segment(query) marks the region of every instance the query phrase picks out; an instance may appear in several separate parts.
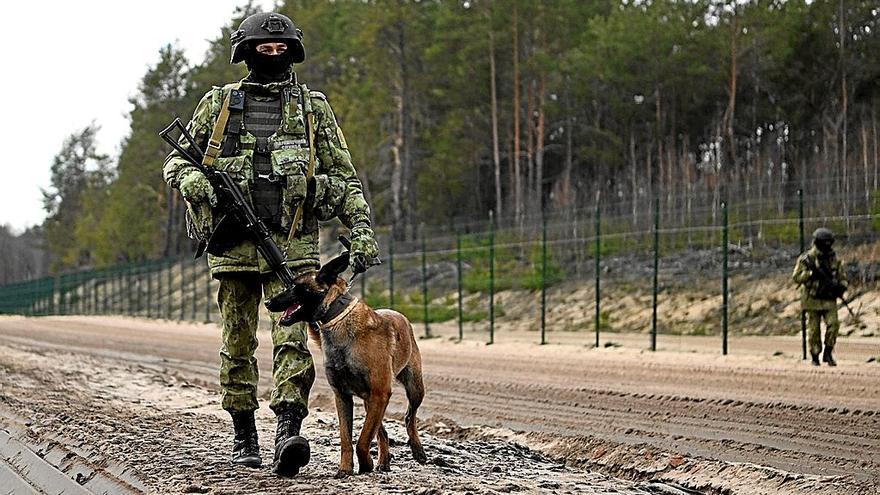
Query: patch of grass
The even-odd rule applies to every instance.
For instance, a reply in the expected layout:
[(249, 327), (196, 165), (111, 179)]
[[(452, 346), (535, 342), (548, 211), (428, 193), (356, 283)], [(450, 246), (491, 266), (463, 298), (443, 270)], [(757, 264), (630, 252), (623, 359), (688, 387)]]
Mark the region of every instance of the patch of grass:
[[(424, 301), (421, 291), (417, 290), (403, 293), (395, 291), (395, 299), (392, 307), (387, 291), (382, 291), (377, 287), (371, 286), (363, 299), (372, 308), (391, 308), (406, 316), (413, 323), (424, 323)], [(440, 301), (428, 301), (428, 323), (452, 321), (458, 320), (458, 306), (457, 297), (449, 296)], [(488, 319), (488, 301), (471, 299), (466, 302), (462, 312), (462, 322), (480, 322)], [(505, 313), (502, 305), (495, 302), (495, 318), (502, 317)]]
[(709, 330), (707, 326), (705, 325), (698, 325), (694, 326), (690, 333), (690, 335), (699, 336), (705, 336), (709, 334)]
[(599, 327), (600, 331), (612, 331), (611, 317), (609, 312), (600, 310)]

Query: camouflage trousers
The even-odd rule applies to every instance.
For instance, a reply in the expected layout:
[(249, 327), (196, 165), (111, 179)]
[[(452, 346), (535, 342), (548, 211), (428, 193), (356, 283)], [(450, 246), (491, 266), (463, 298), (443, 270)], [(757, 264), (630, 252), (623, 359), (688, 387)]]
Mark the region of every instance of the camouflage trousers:
[[(220, 375), (222, 406), (226, 411), (250, 411), (258, 408), (257, 389), (259, 375), (255, 352), (258, 345), (257, 332), (260, 303), (263, 296), (270, 297), (281, 290), (282, 285), (275, 275), (260, 275), (254, 272), (229, 272), (218, 274), (219, 283), (218, 302), (222, 319), (222, 339)], [(292, 409), (299, 410), (301, 418), (308, 414), (308, 395), (315, 378), (315, 370), (312, 357), (308, 349), (305, 325), (297, 324), (287, 327), (277, 325), (278, 313), (270, 313), (273, 350), (273, 378), (274, 386), (270, 398), (270, 408), (277, 413), (282, 410)]]
[(819, 355), (822, 351), (822, 343), (820, 327), (820, 321), (824, 318), (826, 329), (824, 343), (826, 347), (833, 347), (835, 346), (840, 326), (836, 309), (831, 310), (805, 310), (809, 350), (812, 355)]

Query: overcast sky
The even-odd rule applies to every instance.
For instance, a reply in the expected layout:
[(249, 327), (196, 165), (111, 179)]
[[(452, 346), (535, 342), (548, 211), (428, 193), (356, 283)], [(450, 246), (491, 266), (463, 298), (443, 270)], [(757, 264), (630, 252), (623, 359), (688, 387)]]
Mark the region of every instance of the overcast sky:
[[(157, 61), (159, 49), (167, 43), (176, 43), (183, 48), (191, 61), (200, 61), (208, 47), (207, 40), (219, 35), (221, 27), (230, 20), (236, 7), (248, 0), (152, 0), (148, 2), (112, 2), (92, 0), (52, 1), (35, 8), (22, 2), (13, 2), (4, 7), (4, 72), (0, 80), (2, 115), (0, 122), (3, 156), (0, 162), (0, 224), (9, 224), (18, 232), (43, 220), (41, 188), (48, 187), (50, 165), (66, 137), (94, 121), (100, 125), (99, 150), (117, 158), (120, 140), (128, 133), (128, 101), (148, 67)], [(274, 1), (258, 0), (254, 4), (270, 9)]]

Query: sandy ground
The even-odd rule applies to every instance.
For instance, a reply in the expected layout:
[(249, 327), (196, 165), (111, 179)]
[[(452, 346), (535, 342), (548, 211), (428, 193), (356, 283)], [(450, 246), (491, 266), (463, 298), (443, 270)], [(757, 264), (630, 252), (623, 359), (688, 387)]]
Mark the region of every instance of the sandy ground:
[[(267, 469), (242, 472), (228, 467), (226, 457), (231, 439), (226, 413), (219, 411), (216, 380), (218, 333), (216, 326), (106, 317), (0, 318), (0, 420), (4, 430), (49, 460), (53, 441), (62, 445), (96, 482), (155, 492), (239, 493), (329, 490), (369, 493), (540, 492), (573, 493), (670, 493), (669, 482), (707, 493), (880, 493), (880, 363), (866, 361), (880, 352), (878, 339), (842, 339), (840, 367), (814, 369), (799, 360), (799, 352), (773, 355), (781, 337), (743, 339), (730, 356), (720, 356), (715, 341), (683, 336), (679, 348), (651, 354), (635, 346), (590, 349), (579, 343), (540, 346), (523, 342), (512, 332), (491, 347), (475, 339), (456, 344), (447, 336), (458, 329), (438, 326), (431, 330), (446, 337), (419, 341), (424, 356), (428, 396), (420, 414), (431, 464), (422, 468), (411, 461), (399, 423), (393, 423), (390, 433), (397, 442), (393, 472), (331, 481), (338, 453), (332, 397), (321, 372), (316, 383), (306, 427), (316, 449), (315, 460), (296, 482), (275, 479)], [(268, 396), (271, 348), (264, 344), (257, 353), (262, 372), (261, 395)], [(271, 413), (263, 408), (258, 421), (266, 458), (273, 426)], [(389, 416), (399, 419), (404, 406), (400, 390), (393, 398)]]

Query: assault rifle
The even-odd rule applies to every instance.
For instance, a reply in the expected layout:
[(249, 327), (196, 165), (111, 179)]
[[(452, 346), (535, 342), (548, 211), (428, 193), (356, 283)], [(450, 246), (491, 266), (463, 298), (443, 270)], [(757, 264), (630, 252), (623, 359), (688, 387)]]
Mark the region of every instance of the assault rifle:
[[(274, 240), (270, 231), (257, 215), (237, 184), (225, 171), (203, 165), (204, 152), (200, 149), (194, 138), (186, 129), (178, 117), (171, 124), (160, 132), (159, 136), (175, 150), (185, 160), (205, 175), (217, 195), (218, 204), (216, 209), (222, 215), (215, 229), (206, 240), (201, 240), (196, 253), (196, 259), (206, 252), (219, 255), (231, 248), (228, 232), (234, 232), (237, 239), (243, 233), (254, 243), (258, 251), (266, 261), (271, 271), (278, 276), (284, 287), (284, 291), (266, 301), (265, 305), (269, 311), (278, 312), (288, 309), (293, 299), (294, 277), (286, 262), (286, 257)], [(188, 150), (170, 135), (176, 128), (189, 145)], [(279, 324), (285, 326), (290, 325), (281, 317)]]
[[(823, 266), (815, 264), (810, 258), (805, 256), (803, 259), (805, 265), (817, 278), (820, 284), (819, 294), (823, 296), (828, 296), (834, 300), (840, 299), (852, 317), (856, 317), (849, 305), (847, 300), (843, 296), (847, 289), (840, 283), (838, 279)], [(821, 297), (824, 299), (827, 297)]]

